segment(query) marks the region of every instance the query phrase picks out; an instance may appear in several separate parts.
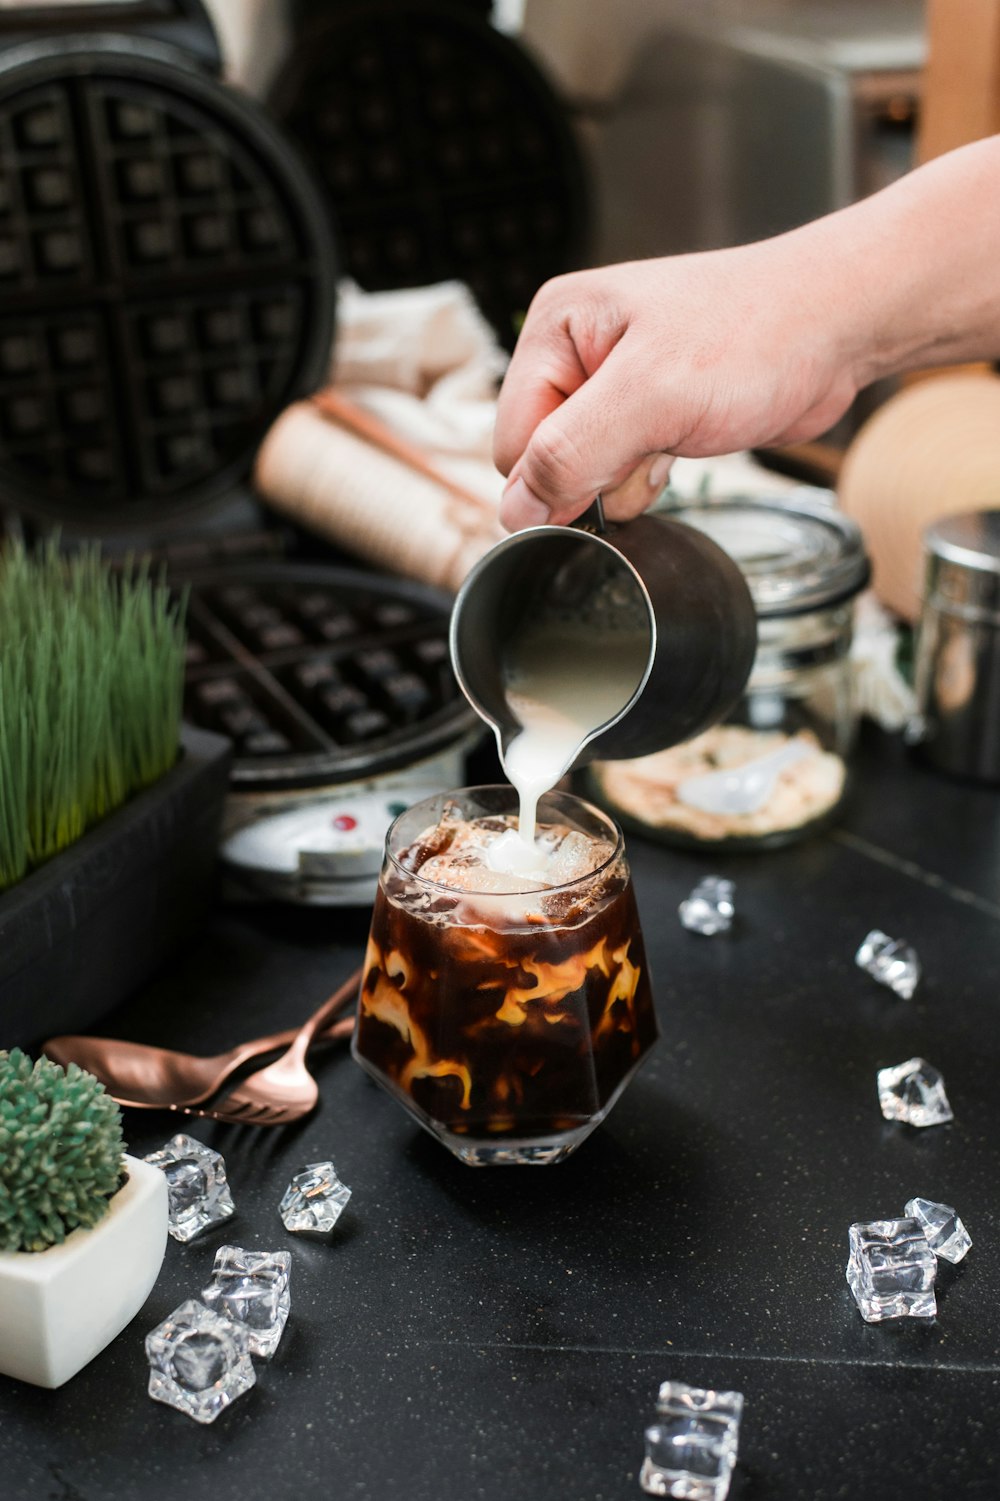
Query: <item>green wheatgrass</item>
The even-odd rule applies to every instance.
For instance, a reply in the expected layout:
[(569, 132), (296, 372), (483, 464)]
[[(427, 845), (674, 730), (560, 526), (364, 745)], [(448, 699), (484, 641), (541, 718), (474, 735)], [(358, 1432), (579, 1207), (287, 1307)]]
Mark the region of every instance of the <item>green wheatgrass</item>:
[(54, 539), (33, 553), (17, 543), (0, 553), (0, 891), (16, 882), (173, 765), (177, 757), (184, 674), (184, 602), (172, 599), (163, 578), (152, 578), (148, 564), (131, 562), (114, 571), (92, 545), (66, 559)]
[(21, 1050), (0, 1051), (0, 1252), (41, 1251), (61, 1242), (75, 1229), (93, 1227), (108, 1211), (110, 1200), (123, 1182), (123, 1147), (121, 1111), (95, 1077), (71, 1063), (66, 1070), (45, 1057), (33, 1063)]

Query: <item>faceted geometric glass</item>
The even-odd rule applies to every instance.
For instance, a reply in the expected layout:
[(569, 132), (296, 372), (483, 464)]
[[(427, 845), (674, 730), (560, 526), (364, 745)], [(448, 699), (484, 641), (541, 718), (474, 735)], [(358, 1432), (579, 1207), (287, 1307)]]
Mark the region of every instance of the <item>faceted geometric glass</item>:
[(194, 1300), (187, 1300), (146, 1337), (145, 1346), (150, 1366), (149, 1395), (155, 1400), (171, 1405), (201, 1423), (211, 1423), (235, 1399), (256, 1383), (244, 1329)]
[(905, 1213), (917, 1221), (936, 1256), (955, 1263), (963, 1259), (972, 1245), (971, 1239), (962, 1221), (952, 1207), (921, 1198), (913, 1198), (905, 1205)]
[(235, 1206), (227, 1183), (225, 1163), (221, 1155), (187, 1135), (177, 1133), (159, 1150), (147, 1155), (144, 1160), (162, 1169), (167, 1179), (169, 1207), (168, 1229), (172, 1237), (181, 1242), (188, 1242), (212, 1226), (225, 1220), (235, 1212)]
[(942, 1076), (939, 1071), (920, 1058), (913, 1058), (897, 1066), (887, 1067), (878, 1071), (877, 1084), (880, 1107), (884, 1117), (889, 1120), (898, 1120), (915, 1127), (923, 1127), (946, 1123), (954, 1118), (946, 1095)]
[(491, 862), (491, 846), (509, 835), (517, 842), (517, 796), (510, 786), (472, 788), (427, 799), (403, 813), (389, 830), (366, 956), (352, 1052), (356, 1060), (426, 1129), (468, 1165), (547, 1164), (565, 1159), (604, 1119), (656, 1040), (658, 1032), (646, 957), (621, 832), (607, 816), (571, 794), (549, 793), (539, 800), (535, 847), (546, 875), (516, 873)]
[(662, 1383), (657, 1403), (658, 1422), (645, 1431), (646, 1454), (640, 1476), (641, 1487), (651, 1495), (683, 1498), (687, 1501), (725, 1501), (736, 1459), (743, 1400), (742, 1393), (694, 1388), (678, 1381)]
[(328, 1233), (332, 1230), (351, 1196), (351, 1190), (339, 1180), (331, 1160), (307, 1165), (293, 1177), (279, 1205), (279, 1213), (286, 1229), (291, 1232)]
[(911, 999), (921, 976), (921, 965), (915, 950), (902, 939), (893, 939), (879, 930), (871, 930), (863, 941), (855, 956), (855, 963), (867, 972), (876, 980), (904, 999)]
[(937, 1266), (936, 1259), (916, 1218), (901, 1219), (852, 1224), (849, 1232), (850, 1256), (846, 1271), (847, 1280), (864, 1319), (870, 1323), (900, 1317), (933, 1317), (937, 1314), (934, 1287)]
[(202, 1291), (202, 1299), (206, 1306), (237, 1324), (246, 1332), (250, 1355), (266, 1359), (272, 1355), (281, 1337), (288, 1317), (290, 1304), (289, 1283), (291, 1258), (288, 1252), (252, 1252), (233, 1246), (224, 1246), (217, 1251), (211, 1281)]
[(709, 937), (728, 930), (731, 926), (735, 911), (734, 902), (735, 882), (716, 876), (709, 876), (700, 881), (678, 908), (682, 925), (689, 930)]

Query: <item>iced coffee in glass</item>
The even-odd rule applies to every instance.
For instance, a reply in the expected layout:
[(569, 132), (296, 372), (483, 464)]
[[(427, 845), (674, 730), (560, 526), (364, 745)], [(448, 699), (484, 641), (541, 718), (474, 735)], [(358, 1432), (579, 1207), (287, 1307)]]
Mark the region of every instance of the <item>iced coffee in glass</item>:
[(567, 1157), (603, 1119), (658, 1036), (647, 964), (621, 833), (612, 819), (571, 794), (550, 792), (539, 799), (530, 871), (512, 871), (511, 842), (518, 839), (518, 796), (510, 785), (469, 789), (428, 798), (403, 813), (389, 830), (365, 962), (353, 1048), (356, 1059), (427, 1129), (467, 1164), (552, 1163)]

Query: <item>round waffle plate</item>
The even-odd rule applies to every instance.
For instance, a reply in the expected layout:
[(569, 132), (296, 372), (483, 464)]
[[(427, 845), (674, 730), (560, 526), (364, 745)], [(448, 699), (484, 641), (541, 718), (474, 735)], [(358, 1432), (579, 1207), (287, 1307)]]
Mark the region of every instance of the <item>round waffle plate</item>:
[(231, 779), (234, 792), (280, 793), (370, 779), (427, 761), (466, 740), (482, 726), (460, 691), (451, 669), (448, 645), (449, 598), (419, 585), (352, 570), (319, 565), (269, 564), (214, 571), (191, 580), (185, 718), (233, 738), (237, 752)]
[(521, 46), (460, 7), (423, 0), (356, 0), (330, 7), (326, 16), (305, 28), (291, 60), (274, 87), (271, 102), (323, 182), (335, 207), (347, 268), (368, 291), (420, 285), (453, 277), (465, 282), (505, 343), (512, 344), (519, 319), (541, 281), (581, 261), (586, 220), (585, 181), (580, 154), (558, 98)]
[(266, 426), (289, 400), (317, 384), (330, 354), (335, 297), (334, 254), (326, 211), (299, 157), (258, 108), (213, 80), (171, 46), (119, 36), (51, 39), (13, 48), (0, 56), (0, 490), (15, 507), (83, 527), (140, 526), (221, 495), (246, 475)]

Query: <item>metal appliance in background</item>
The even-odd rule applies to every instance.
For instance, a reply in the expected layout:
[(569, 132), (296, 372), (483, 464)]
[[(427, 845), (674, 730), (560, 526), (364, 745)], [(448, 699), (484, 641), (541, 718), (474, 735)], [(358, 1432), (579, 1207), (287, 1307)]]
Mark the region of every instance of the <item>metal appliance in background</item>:
[(920, 623), (916, 672), (917, 714), (909, 739), (919, 744), (921, 758), (938, 769), (983, 782), (1000, 783), (1000, 509), (948, 516), (925, 531), (926, 582)]
[(637, 0), (621, 18), (617, 7), (568, 9), (527, 0), (523, 35), (546, 59), (557, 62), (556, 50), (571, 55), (558, 74), (589, 137), (594, 174), (597, 260), (608, 261), (716, 248), (770, 236), (848, 204), (901, 176), (912, 164), (926, 47), (923, 0), (667, 0)]

